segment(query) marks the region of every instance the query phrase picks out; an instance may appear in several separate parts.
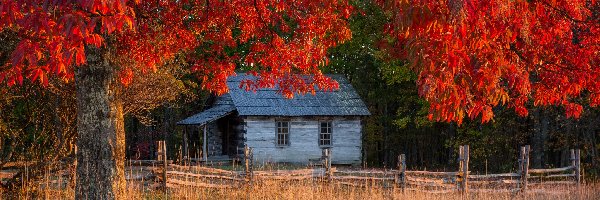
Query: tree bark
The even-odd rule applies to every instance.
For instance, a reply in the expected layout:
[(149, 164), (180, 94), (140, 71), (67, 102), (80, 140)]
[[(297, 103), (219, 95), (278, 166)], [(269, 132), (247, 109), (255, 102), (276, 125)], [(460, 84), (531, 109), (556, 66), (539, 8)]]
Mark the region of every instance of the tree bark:
[(77, 154), (77, 167), (75, 199), (124, 199), (125, 183), (124, 173), (125, 139), (123, 119), (123, 110), (121, 102), (117, 99), (117, 90), (115, 76), (115, 69), (109, 65), (107, 57), (106, 50), (92, 47), (86, 47), (87, 64), (77, 68), (75, 73), (77, 100), (77, 131), (78, 135), (77, 142), (78, 149)]

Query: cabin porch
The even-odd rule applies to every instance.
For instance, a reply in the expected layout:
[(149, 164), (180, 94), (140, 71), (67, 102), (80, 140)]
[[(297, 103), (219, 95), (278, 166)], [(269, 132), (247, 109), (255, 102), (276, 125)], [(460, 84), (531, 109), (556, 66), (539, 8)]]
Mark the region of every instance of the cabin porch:
[(182, 147), (182, 159), (187, 161), (196, 162), (230, 162), (235, 159), (239, 158), (243, 151), (244, 144), (243, 139), (243, 127), (242, 125), (243, 119), (238, 116), (237, 112), (229, 107), (221, 105), (208, 109), (203, 112), (181, 121), (177, 124), (183, 126)]

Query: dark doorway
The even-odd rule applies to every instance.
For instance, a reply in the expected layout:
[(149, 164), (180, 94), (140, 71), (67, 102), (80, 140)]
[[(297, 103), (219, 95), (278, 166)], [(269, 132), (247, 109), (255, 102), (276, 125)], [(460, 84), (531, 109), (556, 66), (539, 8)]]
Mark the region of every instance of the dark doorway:
[(222, 133), (222, 144), (223, 146), (222, 151), (222, 155), (236, 156), (238, 151), (239, 145), (238, 147), (239, 141), (239, 128), (238, 128), (241, 124), (242, 120), (235, 114), (231, 114), (222, 118), (217, 121), (219, 128)]
[(188, 142), (189, 154), (190, 158), (197, 159), (202, 158), (201, 152), (202, 150), (202, 143), (203, 141), (201, 127), (199, 126), (190, 126), (191, 130), (188, 135)]

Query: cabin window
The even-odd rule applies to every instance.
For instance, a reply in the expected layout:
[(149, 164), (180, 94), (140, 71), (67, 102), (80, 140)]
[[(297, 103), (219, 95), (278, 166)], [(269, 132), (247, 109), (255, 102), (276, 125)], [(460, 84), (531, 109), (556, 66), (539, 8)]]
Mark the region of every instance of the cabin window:
[(326, 121), (328, 122), (321, 122), (320, 125), (319, 144), (319, 146), (331, 146), (332, 136), (332, 122), (330, 121)]
[(285, 121), (278, 121), (277, 123), (276, 121), (277, 129), (277, 145), (280, 146), (289, 146), (289, 122)]

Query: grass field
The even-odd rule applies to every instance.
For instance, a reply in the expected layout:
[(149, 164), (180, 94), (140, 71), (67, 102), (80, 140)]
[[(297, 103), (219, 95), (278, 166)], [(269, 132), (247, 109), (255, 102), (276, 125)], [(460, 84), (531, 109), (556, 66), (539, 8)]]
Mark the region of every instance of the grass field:
[[(594, 183), (584, 184), (579, 188), (572, 186), (553, 186), (545, 188), (539, 188), (531, 187), (526, 193), (518, 193), (494, 188), (485, 192), (472, 190), (466, 196), (456, 192), (446, 193), (436, 193), (408, 190), (403, 193), (400, 189), (370, 187), (362, 188), (312, 180), (290, 181), (262, 180), (253, 182), (252, 186), (240, 185), (233, 188), (221, 189), (214, 189), (190, 187), (169, 188), (166, 194), (158, 188), (158, 184), (151, 180), (139, 180), (137, 181), (129, 181), (127, 186), (126, 199), (130, 200), (137, 199), (295, 199), (340, 199), (344, 200), (357, 199), (437, 199), (441, 200), (450, 199), (525, 199), (529, 200), (546, 199), (556, 200), (569, 199), (600, 199), (600, 183)], [(0, 194), (0, 199), (74, 199), (74, 192), (69, 183), (69, 179), (62, 179), (57, 176), (48, 176), (34, 186), (30, 186), (16, 194)], [(147, 167), (130, 167), (125, 171), (128, 177), (138, 176), (145, 177), (150, 173)], [(290, 167), (272, 166), (263, 170), (286, 169)]]
[[(403, 193), (398, 189), (366, 188), (357, 188), (344, 186), (333, 184), (323, 184), (310, 181), (291, 182), (269, 181), (254, 184), (252, 187), (241, 187), (225, 189), (212, 189), (188, 187), (176, 188), (170, 188), (166, 195), (161, 190), (157, 190), (150, 185), (137, 182), (128, 184), (127, 199), (292, 199), (296, 200), (307, 199), (341, 199), (345, 200), (356, 199), (437, 199), (441, 200), (452, 199), (482, 199), (486, 200), (501, 199), (526, 199), (530, 200), (545, 199), (553, 200), (564, 199), (600, 199), (600, 184), (588, 184), (578, 189), (574, 187), (557, 187), (532, 190), (526, 193), (502, 192), (471, 192), (467, 195), (462, 195), (458, 193), (434, 194), (425, 192), (413, 191), (407, 191)], [(40, 189), (38, 192), (22, 191), (18, 198), (25, 199), (74, 199), (74, 193), (72, 189), (57, 190), (45, 189)]]

